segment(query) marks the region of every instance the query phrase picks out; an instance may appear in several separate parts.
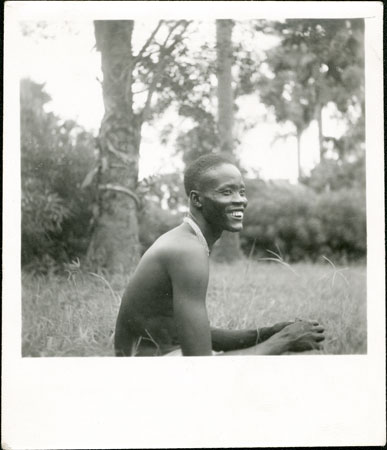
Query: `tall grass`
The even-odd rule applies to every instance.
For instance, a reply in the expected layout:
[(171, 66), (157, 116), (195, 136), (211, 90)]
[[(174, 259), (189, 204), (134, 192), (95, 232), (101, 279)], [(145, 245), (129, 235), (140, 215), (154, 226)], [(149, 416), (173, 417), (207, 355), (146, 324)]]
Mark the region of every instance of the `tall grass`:
[[(343, 354), (366, 353), (366, 275), (364, 266), (337, 267), (329, 260), (322, 260), (322, 264), (297, 264), (290, 266), (283, 262), (279, 254), (270, 261), (254, 261), (247, 259), (231, 264), (212, 263), (207, 303), (211, 323), (215, 326), (229, 328), (254, 328), (297, 318), (315, 319), (325, 326), (326, 331), (325, 354)], [(79, 265), (75, 264), (63, 276), (35, 277), (29, 274), (23, 274), (22, 320), (22, 356), (113, 356), (113, 333), (121, 295), (130, 277), (121, 275), (105, 276), (98, 274), (84, 273)]]

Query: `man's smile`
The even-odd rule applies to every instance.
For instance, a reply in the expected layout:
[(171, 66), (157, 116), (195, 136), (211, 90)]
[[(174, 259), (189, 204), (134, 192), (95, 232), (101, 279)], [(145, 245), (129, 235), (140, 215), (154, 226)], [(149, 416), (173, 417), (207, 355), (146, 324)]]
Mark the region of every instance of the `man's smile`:
[(237, 209), (227, 212), (227, 216), (228, 215), (232, 216), (233, 219), (236, 219), (242, 221), (244, 216), (244, 209)]

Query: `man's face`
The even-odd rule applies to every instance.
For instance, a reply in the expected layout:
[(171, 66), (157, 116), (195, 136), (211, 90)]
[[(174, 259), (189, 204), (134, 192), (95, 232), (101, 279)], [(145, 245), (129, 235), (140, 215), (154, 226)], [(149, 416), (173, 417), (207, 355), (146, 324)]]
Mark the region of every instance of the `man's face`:
[(247, 200), (245, 192), (245, 186), (240, 171), (234, 166), (230, 164), (223, 164), (214, 168), (208, 170), (203, 176), (201, 181), (199, 194), (201, 201), (202, 207), (201, 211), (205, 220), (218, 230), (224, 230), (234, 232), (241, 231), (243, 227), (243, 221), (244, 211), (247, 205)]

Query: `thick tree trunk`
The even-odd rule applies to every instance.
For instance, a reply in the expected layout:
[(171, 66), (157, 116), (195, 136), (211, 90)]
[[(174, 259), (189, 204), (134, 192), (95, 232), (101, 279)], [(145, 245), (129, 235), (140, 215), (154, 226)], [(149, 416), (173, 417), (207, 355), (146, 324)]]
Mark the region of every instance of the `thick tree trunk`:
[(139, 251), (136, 189), (138, 178), (138, 171), (140, 132), (140, 123), (133, 111), (131, 87), (132, 83), (133, 59), (131, 43), (134, 21), (94, 21), (97, 50), (101, 53), (101, 64), (103, 75), (103, 96), (105, 111), (99, 133), (100, 161), (101, 162), (99, 183), (100, 197), (100, 214), (90, 248), (89, 257), (94, 264), (114, 272), (130, 271), (134, 264), (138, 263)]
[[(232, 81), (232, 32), (233, 24), (232, 20), (216, 20), (217, 63), (217, 71), (218, 87), (217, 91), (218, 101), (218, 128), (221, 152), (228, 153), (231, 157), (233, 149), (233, 108), (234, 104), (233, 100)], [(241, 256), (239, 241), (239, 233), (224, 232), (221, 238), (214, 249), (214, 258), (218, 260), (230, 261)]]

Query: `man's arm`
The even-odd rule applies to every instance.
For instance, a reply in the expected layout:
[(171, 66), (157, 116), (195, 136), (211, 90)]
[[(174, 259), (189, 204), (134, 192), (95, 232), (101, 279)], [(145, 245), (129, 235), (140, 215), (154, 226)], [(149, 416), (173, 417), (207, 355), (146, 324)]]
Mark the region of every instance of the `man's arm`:
[(287, 352), (300, 352), (309, 350), (320, 349), (324, 338), (324, 328), (316, 322), (297, 321), (287, 326), (283, 327), (280, 331), (274, 334), (266, 340), (252, 347), (236, 350), (227, 351), (221, 354), (222, 356), (243, 355), (278, 355)]
[(282, 322), (269, 327), (262, 327), (257, 329), (241, 330), (230, 330), (214, 328), (211, 328), (211, 337), (213, 350), (218, 351), (231, 351), (250, 347), (263, 342), (270, 338), (271, 336), (280, 331), (286, 326), (293, 322)]
[[(208, 258), (201, 248), (195, 245), (186, 244), (178, 249), (169, 253), (167, 264), (167, 269), (171, 279), (173, 290), (174, 317), (176, 322), (179, 339), (182, 350), (184, 356), (203, 356), (212, 354), (212, 344), (211, 331), (208, 319), (205, 301), (209, 275)], [(280, 331), (275, 333), (262, 342), (247, 348), (226, 351), (221, 355), (277, 355), (289, 351), (301, 351), (319, 348), (320, 342), (324, 339), (322, 327), (315, 323), (299, 321), (283, 327)]]
[(254, 346), (258, 343), (258, 334), (257, 330), (229, 330), (225, 329), (211, 328), (211, 334), (212, 346), (213, 350), (218, 351), (228, 351), (246, 348)]
[(185, 356), (203, 356), (212, 354), (211, 337), (210, 327), (205, 303), (209, 276), (209, 271), (208, 258), (202, 248), (191, 242), (180, 247), (174, 251), (169, 253), (167, 265), (167, 269), (171, 279), (173, 292), (174, 317), (176, 322), (178, 335), (183, 354)]

